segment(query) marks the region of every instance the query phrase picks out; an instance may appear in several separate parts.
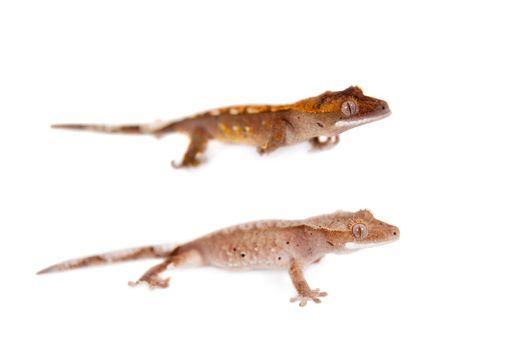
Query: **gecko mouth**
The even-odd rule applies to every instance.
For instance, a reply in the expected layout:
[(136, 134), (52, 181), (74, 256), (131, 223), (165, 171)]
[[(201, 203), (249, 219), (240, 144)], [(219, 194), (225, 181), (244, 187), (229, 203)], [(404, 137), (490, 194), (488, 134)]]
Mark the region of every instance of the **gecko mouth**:
[(345, 249), (352, 250), (363, 249), (375, 247), (391, 243), (394, 241), (384, 241), (382, 242), (371, 242), (363, 243), (351, 242), (347, 242), (345, 245)]
[(391, 112), (389, 109), (384, 111), (382, 110), (378, 112), (373, 112), (361, 117), (356, 119), (352, 119), (340, 120), (335, 123), (335, 127), (340, 128), (346, 128), (344, 129), (353, 128), (365, 124), (380, 120), (390, 116)]

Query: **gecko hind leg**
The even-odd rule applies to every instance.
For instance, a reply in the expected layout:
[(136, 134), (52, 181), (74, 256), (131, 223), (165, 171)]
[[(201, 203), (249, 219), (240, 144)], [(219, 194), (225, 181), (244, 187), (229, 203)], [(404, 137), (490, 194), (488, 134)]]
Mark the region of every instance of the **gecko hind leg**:
[(199, 158), (206, 150), (208, 142), (210, 138), (209, 134), (205, 129), (201, 128), (196, 128), (190, 135), (191, 140), (189, 145), (185, 153), (183, 158), (182, 163), (178, 164), (174, 161), (171, 162), (172, 167), (178, 169), (176, 168), (191, 167), (189, 166), (195, 167), (201, 164), (201, 160)]
[(127, 285), (134, 287), (143, 284), (147, 284), (150, 289), (163, 288), (167, 288), (169, 285), (169, 278), (161, 278), (160, 275), (169, 268), (193, 264), (199, 265), (202, 263), (201, 254), (194, 250), (191, 250), (180, 253), (174, 252), (174, 254), (163, 261), (147, 270), (137, 281), (129, 281)]
[(340, 139), (339, 140), (339, 135), (335, 135), (335, 136), (326, 137), (326, 140), (321, 140), (320, 137), (315, 137), (310, 139), (309, 141), (312, 147), (312, 150), (326, 150), (331, 148), (338, 144)]
[(318, 289), (311, 289), (305, 279), (304, 276), (303, 270), (301, 265), (295, 261), (293, 261), (290, 267), (289, 272), (292, 282), (298, 293), (298, 296), (291, 298), (290, 302), (294, 302), (299, 301), (299, 306), (304, 307), (310, 299), (316, 303), (320, 303), (322, 301), (318, 298), (327, 296), (327, 292), (322, 292)]

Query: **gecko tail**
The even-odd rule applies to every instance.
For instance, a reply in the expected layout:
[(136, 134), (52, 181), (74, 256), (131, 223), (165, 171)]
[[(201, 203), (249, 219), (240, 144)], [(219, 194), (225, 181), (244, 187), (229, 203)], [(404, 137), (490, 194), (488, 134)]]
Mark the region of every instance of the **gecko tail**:
[(50, 266), (36, 273), (39, 275), (48, 273), (57, 272), (98, 265), (105, 265), (122, 262), (146, 259), (152, 259), (165, 258), (176, 251), (177, 245), (175, 244), (164, 244), (162, 245), (157, 245), (121, 250), (69, 260)]
[(142, 134), (159, 136), (167, 132), (176, 131), (179, 124), (179, 122), (164, 122), (158, 121), (153, 123), (145, 124), (116, 125), (94, 124), (52, 124), (50, 128), (58, 129), (62, 129), (86, 131), (96, 132), (100, 133), (117, 134), (139, 135)]
[(144, 126), (140, 125), (114, 125), (92, 124), (54, 124), (50, 127), (57, 129), (81, 130), (88, 131), (106, 133), (136, 134), (146, 134)]

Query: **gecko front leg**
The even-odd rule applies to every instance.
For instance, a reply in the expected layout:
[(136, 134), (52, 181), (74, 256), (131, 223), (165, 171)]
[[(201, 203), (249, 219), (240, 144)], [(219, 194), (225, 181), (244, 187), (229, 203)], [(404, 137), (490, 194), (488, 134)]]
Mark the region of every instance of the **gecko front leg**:
[(172, 256), (169, 257), (162, 262), (152, 267), (135, 282), (131, 281), (127, 284), (132, 287), (145, 283), (152, 289), (161, 288), (167, 288), (169, 285), (169, 278), (161, 278), (160, 275), (169, 268), (193, 264), (194, 266), (197, 262), (197, 266), (202, 263), (201, 254), (195, 250), (191, 250), (180, 253), (175, 250)]
[(339, 135), (334, 135), (336, 136), (332, 136), (325, 138), (327, 139), (323, 141), (318, 137), (311, 138), (309, 141), (311, 145), (313, 150), (325, 150), (329, 149), (333, 147), (339, 143)]
[(304, 307), (310, 299), (316, 303), (321, 303), (320, 297), (324, 297), (328, 294), (326, 292), (322, 292), (318, 289), (311, 289), (305, 279), (304, 276), (302, 265), (295, 260), (293, 260), (291, 265), (289, 269), (289, 274), (291, 278), (292, 282), (298, 293), (298, 296), (291, 298), (290, 302), (294, 302), (299, 301), (299, 306)]
[(268, 131), (269, 132), (268, 137), (265, 143), (257, 148), (257, 152), (262, 155), (267, 154), (274, 151), (278, 148), (286, 144), (286, 128), (290, 125), (287, 121), (283, 120), (277, 120), (269, 122), (268, 120), (263, 122), (264, 127), (265, 125), (271, 126)]
[(197, 128), (191, 132), (190, 137), (191, 138), (190, 143), (183, 158), (182, 164), (176, 164), (176, 162), (172, 160), (171, 164), (173, 168), (179, 168), (193, 166), (193, 167), (197, 166), (202, 162), (197, 158), (204, 153), (207, 147), (208, 141), (210, 137), (209, 133), (203, 128)]

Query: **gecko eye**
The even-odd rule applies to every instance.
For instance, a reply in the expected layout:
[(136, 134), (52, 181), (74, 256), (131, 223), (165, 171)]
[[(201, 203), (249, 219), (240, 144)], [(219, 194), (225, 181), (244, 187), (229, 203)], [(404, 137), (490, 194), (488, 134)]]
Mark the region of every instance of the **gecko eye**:
[(346, 116), (350, 116), (356, 114), (358, 110), (357, 104), (353, 101), (349, 100), (342, 103), (341, 108), (341, 112)]
[(363, 224), (354, 224), (352, 228), (352, 232), (355, 237), (357, 240), (361, 240), (365, 238), (367, 236), (368, 232), (367, 227)]

